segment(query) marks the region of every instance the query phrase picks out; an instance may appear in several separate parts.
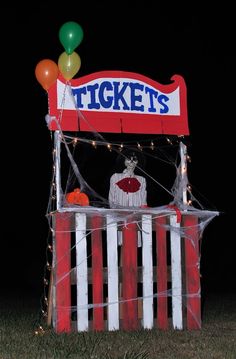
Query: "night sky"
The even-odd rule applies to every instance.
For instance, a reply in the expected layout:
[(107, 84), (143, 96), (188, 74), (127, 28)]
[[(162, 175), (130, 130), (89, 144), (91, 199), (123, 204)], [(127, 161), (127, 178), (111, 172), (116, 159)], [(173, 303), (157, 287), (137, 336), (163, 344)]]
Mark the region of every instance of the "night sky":
[(81, 56), (82, 64), (77, 77), (104, 70), (119, 70), (135, 72), (146, 76), (162, 84), (168, 84), (175, 73), (184, 76), (187, 87), (188, 111), (192, 162), (189, 167), (191, 181), (198, 190), (220, 214), (205, 230), (202, 247), (202, 265), (204, 286), (213, 291), (226, 291), (235, 290), (235, 272), (233, 247), (235, 240), (233, 211), (235, 178), (233, 172), (234, 132), (233, 127), (235, 115), (235, 44), (236, 22), (230, 8), (214, 8), (209, 11), (191, 4), (191, 9), (160, 5), (158, 1), (134, 2), (108, 2), (98, 1), (85, 4), (68, 4), (49, 6), (43, 2), (35, 6), (5, 8), (2, 12), (5, 22), (1, 24), (1, 45), (2, 111), (1, 121), (3, 125), (1, 146), (2, 150), (2, 233), (1, 266), (2, 282), (7, 290), (13, 287), (34, 293), (41, 293), (48, 231), (48, 224), (45, 216), (48, 202), (52, 167), (51, 140), (44, 118), (47, 113), (47, 94), (36, 80), (34, 72), (37, 64), (40, 60), (49, 58), (56, 62), (59, 56), (64, 50), (59, 40), (58, 32), (62, 24), (68, 21), (77, 21), (84, 29), (84, 39), (75, 51)]

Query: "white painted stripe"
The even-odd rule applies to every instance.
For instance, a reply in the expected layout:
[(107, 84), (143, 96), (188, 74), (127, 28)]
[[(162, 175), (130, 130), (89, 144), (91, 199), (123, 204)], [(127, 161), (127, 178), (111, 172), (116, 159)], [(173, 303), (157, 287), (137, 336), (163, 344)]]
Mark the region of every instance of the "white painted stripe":
[[(52, 325), (54, 329), (56, 329), (57, 317), (56, 295), (57, 285), (57, 281), (54, 275), (52, 276), (53, 280), (52, 301)], [(52, 267), (53, 273), (56, 273), (56, 261), (57, 263), (56, 254), (56, 239), (55, 230), (53, 230), (52, 240), (53, 250)], [(55, 229), (56, 223), (56, 217), (54, 214), (53, 219), (53, 229)]]
[(86, 214), (82, 214), (76, 213), (75, 217), (76, 227), (76, 262), (77, 284), (77, 331), (88, 331), (88, 279), (87, 275), (88, 271), (87, 266), (87, 254), (86, 231)]
[[(113, 216), (107, 215), (107, 254), (108, 286), (108, 330), (112, 331), (113, 330), (119, 330), (119, 296), (118, 289), (119, 291), (118, 280), (118, 263), (117, 240), (117, 223), (115, 223)], [(110, 305), (109, 303), (114, 303)]]
[(181, 182), (183, 193), (183, 204), (187, 205), (187, 182), (188, 184), (187, 175), (187, 147), (184, 143), (180, 142), (180, 150), (181, 166), (181, 170), (182, 184)]
[(60, 156), (61, 150), (61, 138), (60, 131), (58, 130), (56, 130), (54, 134), (54, 154), (55, 172), (56, 192), (56, 201), (57, 209), (58, 211), (61, 207), (61, 174), (60, 176), (61, 170), (61, 160)]
[(143, 276), (143, 328), (148, 329), (153, 328), (153, 317), (154, 319), (153, 310), (153, 270), (152, 247), (152, 219), (151, 215), (142, 215), (142, 238), (143, 242), (142, 249)]
[(177, 215), (170, 215), (170, 222), (171, 230), (170, 228), (171, 254), (171, 265), (172, 287), (172, 313), (173, 329), (183, 329), (182, 301), (182, 296), (181, 261), (181, 244), (180, 227), (180, 223), (177, 223)]

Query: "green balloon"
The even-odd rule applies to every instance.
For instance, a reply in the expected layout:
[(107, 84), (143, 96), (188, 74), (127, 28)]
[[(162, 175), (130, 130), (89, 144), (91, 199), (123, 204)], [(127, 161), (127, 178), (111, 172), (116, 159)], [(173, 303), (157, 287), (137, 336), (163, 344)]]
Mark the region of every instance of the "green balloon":
[(61, 27), (59, 31), (59, 37), (60, 41), (63, 46), (65, 51), (68, 55), (72, 54), (76, 47), (78, 47), (81, 42), (83, 38), (83, 30), (79, 24), (75, 22), (71, 21), (64, 23)]

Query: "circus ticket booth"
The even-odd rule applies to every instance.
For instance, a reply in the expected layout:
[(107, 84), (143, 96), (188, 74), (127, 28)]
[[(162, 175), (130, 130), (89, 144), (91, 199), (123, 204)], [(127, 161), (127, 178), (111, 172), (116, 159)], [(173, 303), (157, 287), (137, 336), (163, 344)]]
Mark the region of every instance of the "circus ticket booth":
[[(184, 79), (178, 75), (173, 76), (168, 85), (163, 85), (145, 76), (131, 72), (115, 71), (103, 71), (67, 81), (60, 75), (48, 91), (49, 111), (46, 120), (53, 139), (53, 177), (51, 189), (52, 203), (48, 211), (53, 237), (52, 285), (52, 324), (56, 332), (150, 329), (201, 329), (200, 245), (204, 228), (218, 213), (195, 207), (187, 174), (188, 153), (185, 138), (189, 136), (186, 88)], [(140, 165), (141, 159), (148, 154), (156, 159), (155, 150), (162, 141), (166, 144), (158, 148), (161, 152), (175, 149), (175, 156), (173, 185), (169, 191), (170, 201), (152, 205), (146, 182), (149, 175), (148, 170)], [(115, 154), (126, 167), (111, 177), (106, 195), (95, 188), (86, 177), (86, 156), (91, 148), (95, 151), (101, 149), (102, 162), (106, 162), (109, 168), (109, 156)], [(95, 169), (91, 178), (99, 177), (99, 186), (103, 184), (103, 163), (91, 162), (88, 167)], [(153, 170), (151, 177), (155, 185), (164, 187)], [(126, 141), (127, 136), (136, 134), (135, 142)], [(110, 134), (116, 134), (115, 140), (110, 140)], [(143, 137), (148, 135), (150, 139), (143, 142)], [(167, 161), (169, 157), (165, 155), (162, 162)], [(79, 160), (84, 155), (84, 162)], [(85, 168), (84, 173), (79, 165)]]

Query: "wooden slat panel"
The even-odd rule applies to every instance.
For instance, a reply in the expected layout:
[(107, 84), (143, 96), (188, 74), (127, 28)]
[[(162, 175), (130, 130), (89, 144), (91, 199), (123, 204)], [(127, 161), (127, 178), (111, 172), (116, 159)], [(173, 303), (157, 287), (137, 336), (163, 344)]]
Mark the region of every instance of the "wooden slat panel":
[(149, 215), (142, 215), (142, 253), (143, 275), (143, 328), (148, 329), (153, 328), (154, 317), (153, 308), (153, 270), (152, 247), (152, 217)]
[(56, 260), (55, 267), (56, 303), (56, 326), (55, 328), (56, 332), (71, 332), (71, 291), (70, 274), (70, 270), (71, 242), (71, 222), (70, 218), (71, 216), (66, 213), (62, 214), (57, 212), (55, 215), (55, 246), (56, 246), (55, 250)]
[(187, 329), (201, 329), (201, 309), (200, 286), (200, 280), (199, 265), (200, 267), (199, 250), (198, 223), (197, 217), (193, 216), (184, 216), (185, 238), (185, 255), (186, 277), (186, 283), (187, 305)]
[(87, 270), (87, 250), (86, 227), (86, 214), (76, 213), (76, 257), (77, 279), (77, 331), (88, 331), (88, 293)]
[[(103, 303), (103, 264), (102, 241), (102, 217), (98, 216), (94, 216), (91, 220), (91, 226), (93, 230), (91, 235), (92, 243), (92, 267), (93, 299), (93, 303), (94, 305)], [(100, 331), (104, 329), (104, 321), (103, 317), (104, 311), (104, 307), (95, 307), (93, 310), (93, 330)]]
[[(92, 326), (89, 328), (88, 313), (88, 283), (92, 284), (93, 289), (92, 302), (95, 306), (106, 301), (103, 297), (103, 289), (104, 283), (108, 283), (108, 299), (107, 316), (108, 330), (119, 330), (119, 299), (124, 301), (122, 305), (122, 329), (127, 330), (135, 330), (139, 328), (138, 311), (138, 301), (137, 283), (143, 283), (143, 309), (142, 326), (146, 329), (152, 329), (154, 320), (153, 305), (153, 282), (157, 281), (157, 326), (161, 329), (168, 329), (167, 296), (167, 284), (170, 280), (172, 287), (172, 320), (174, 329), (183, 329), (183, 301), (182, 276), (186, 277), (186, 321), (188, 330), (201, 328), (201, 309), (199, 263), (199, 253), (198, 220), (197, 216), (183, 215), (183, 228), (181, 229), (176, 215), (170, 215), (170, 221), (171, 229), (170, 233), (171, 267), (167, 267), (167, 258), (166, 217), (160, 217), (155, 220), (156, 239), (157, 259), (157, 267), (153, 266), (152, 259), (153, 252), (152, 245), (152, 224), (151, 215), (142, 215), (142, 238), (143, 242), (142, 255), (142, 267), (137, 267), (137, 239), (138, 229), (137, 224), (129, 222), (122, 230), (123, 243), (121, 248), (122, 258), (122, 267), (118, 268), (117, 225), (111, 215), (107, 215), (107, 268), (103, 268), (102, 231), (97, 228), (102, 228), (102, 216), (91, 216), (89, 226), (96, 230), (91, 233), (92, 256), (92, 269), (87, 268), (86, 214), (75, 214), (76, 241), (76, 268), (71, 271), (70, 265), (71, 237), (71, 219), (73, 214), (61, 213), (54, 215), (54, 246), (53, 265), (55, 276), (53, 295), (53, 322), (56, 332), (71, 332), (71, 285), (75, 279), (77, 283), (77, 331), (86, 331), (90, 328), (94, 330), (105, 330), (104, 306), (94, 308)], [(181, 256), (181, 236), (179, 231), (185, 229), (183, 260)], [(119, 283), (122, 290), (119, 296)], [(168, 270), (171, 269), (171, 278)], [(181, 262), (185, 260), (181, 268)]]
[(182, 303), (182, 284), (181, 261), (181, 244), (180, 227), (180, 223), (177, 223), (177, 215), (171, 215), (170, 218), (171, 231), (170, 235), (171, 245), (171, 262), (172, 284), (172, 320), (174, 329), (183, 329), (183, 324)]
[(137, 227), (135, 223), (129, 223), (122, 229), (123, 239), (122, 252), (123, 250), (122, 256), (123, 270), (122, 281), (123, 297), (124, 301), (123, 308), (123, 329), (128, 330), (134, 330), (138, 328), (138, 309), (137, 300), (130, 300), (136, 298), (137, 298), (137, 231)]
[(108, 330), (112, 331), (113, 330), (119, 330), (119, 305), (118, 300), (119, 302), (118, 289), (118, 263), (117, 240), (117, 223), (115, 223), (113, 217), (107, 214), (107, 255), (108, 277), (108, 306), (107, 310), (108, 316)]
[(168, 329), (168, 321), (167, 290), (167, 259), (166, 228), (164, 227), (166, 224), (166, 217), (158, 217), (155, 222), (156, 224), (156, 239), (157, 261), (157, 295), (158, 293), (157, 302), (157, 327), (161, 329)]

